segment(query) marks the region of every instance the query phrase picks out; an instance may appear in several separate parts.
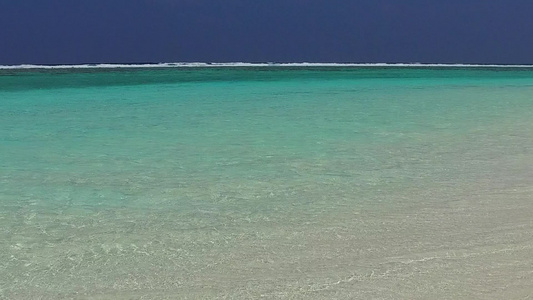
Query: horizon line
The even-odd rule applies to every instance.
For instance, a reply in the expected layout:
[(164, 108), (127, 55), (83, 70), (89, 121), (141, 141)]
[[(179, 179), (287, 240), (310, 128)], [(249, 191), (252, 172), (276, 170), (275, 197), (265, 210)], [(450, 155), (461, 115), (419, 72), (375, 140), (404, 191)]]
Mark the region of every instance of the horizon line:
[(101, 63), (93, 64), (89, 63), (83, 64), (56, 64), (58, 65), (36, 64), (0, 65), (0, 70), (13, 69), (87, 69), (96, 68), (107, 69), (130, 68), (179, 68), (196, 67), (200, 68), (225, 67), (406, 67), (441, 67), (480, 68), (533, 68), (533, 64), (478, 64), (456, 63), (317, 63), (301, 62), (281, 63), (265, 62), (261, 63), (239, 62), (226, 62), (222, 63), (202, 62), (175, 62), (171, 63), (135, 63), (131, 64), (113, 63)]

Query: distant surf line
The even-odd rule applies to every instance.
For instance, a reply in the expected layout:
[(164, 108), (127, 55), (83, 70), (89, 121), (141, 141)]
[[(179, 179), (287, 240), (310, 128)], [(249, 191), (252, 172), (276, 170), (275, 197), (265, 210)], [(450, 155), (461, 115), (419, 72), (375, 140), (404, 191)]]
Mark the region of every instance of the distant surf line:
[(157, 63), (135, 64), (116, 64), (112, 63), (92, 64), (60, 65), (44, 65), (32, 64), (10, 65), (0, 65), (0, 70), (33, 69), (109, 69), (132, 68), (210, 68), (214, 67), (218, 68), (229, 67), (366, 67), (370, 68), (374, 67), (409, 68), (430, 68), (434, 67), (453, 68), (533, 68), (533, 65), (491, 64), (451, 64), (429, 63), (304, 63), (252, 63), (240, 62), (218, 63), (192, 62), (178, 62), (174, 63)]

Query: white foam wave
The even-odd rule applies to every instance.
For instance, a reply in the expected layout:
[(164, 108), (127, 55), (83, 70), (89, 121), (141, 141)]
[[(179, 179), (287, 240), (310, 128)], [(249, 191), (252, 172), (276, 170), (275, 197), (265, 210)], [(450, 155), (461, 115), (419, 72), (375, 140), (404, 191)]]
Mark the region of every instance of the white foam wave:
[(449, 64), (417, 63), (305, 63), (252, 63), (240, 62), (218, 63), (186, 62), (180, 62), (176, 63), (139, 64), (90, 64), (68, 65), (35, 65), (31, 64), (13, 65), (0, 65), (0, 69), (78, 69), (91, 69), (138, 68), (176, 68), (199, 67), (203, 68), (216, 67), (403, 67), (407, 68), (418, 67), (416, 68), (424, 67), (433, 68), (431, 67), (470, 68), (533, 68), (533, 65), (475, 64)]

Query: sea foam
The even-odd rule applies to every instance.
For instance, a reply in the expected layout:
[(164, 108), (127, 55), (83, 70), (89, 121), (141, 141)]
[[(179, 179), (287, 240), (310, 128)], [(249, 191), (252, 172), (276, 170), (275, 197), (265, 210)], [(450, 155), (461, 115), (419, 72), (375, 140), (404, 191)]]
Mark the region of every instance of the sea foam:
[(305, 62), (293, 63), (256, 63), (238, 62), (216, 63), (194, 62), (177, 62), (175, 63), (158, 63), (136, 64), (116, 64), (112, 63), (94, 64), (60, 65), (38, 65), (32, 64), (10, 65), (0, 65), (0, 69), (89, 69), (100, 68), (104, 69), (123, 68), (183, 68), (192, 67), (196, 68), (223, 67), (404, 67), (408, 68), (417, 67), (429, 67), (472, 68), (533, 68), (533, 65), (484, 64), (450, 64), (418, 63), (309, 63)]

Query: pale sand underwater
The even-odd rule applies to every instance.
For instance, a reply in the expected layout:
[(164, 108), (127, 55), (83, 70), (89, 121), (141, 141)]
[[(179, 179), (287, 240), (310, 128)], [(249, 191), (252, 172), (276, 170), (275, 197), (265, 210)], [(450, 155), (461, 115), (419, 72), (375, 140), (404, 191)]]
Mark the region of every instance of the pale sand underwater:
[[(533, 296), (533, 129), (533, 71), (500, 70), (409, 70), (363, 68), (294, 70), (289, 68), (270, 72), (253, 69), (92, 71), (49, 73), (2, 73), (0, 80), (0, 167), (0, 298), (11, 299), (528, 299)], [(38, 81), (40, 88), (29, 88)]]

